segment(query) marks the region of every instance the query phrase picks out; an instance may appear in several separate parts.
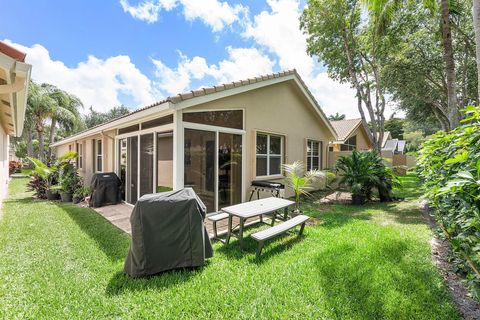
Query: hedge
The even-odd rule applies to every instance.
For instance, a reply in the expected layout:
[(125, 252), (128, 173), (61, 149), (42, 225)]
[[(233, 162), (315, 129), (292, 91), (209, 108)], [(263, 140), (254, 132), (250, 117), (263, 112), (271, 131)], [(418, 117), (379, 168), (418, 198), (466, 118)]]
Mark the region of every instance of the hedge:
[(466, 115), (463, 125), (449, 132), (438, 132), (429, 140), (425, 142), (422, 146), (417, 164), (417, 170), (419, 175), (425, 183), (426, 195), (434, 211), (434, 215), (438, 225), (449, 242), (452, 255), (452, 260), (457, 272), (462, 274), (474, 296), (479, 300), (480, 294), (480, 107), (469, 106), (464, 111)]

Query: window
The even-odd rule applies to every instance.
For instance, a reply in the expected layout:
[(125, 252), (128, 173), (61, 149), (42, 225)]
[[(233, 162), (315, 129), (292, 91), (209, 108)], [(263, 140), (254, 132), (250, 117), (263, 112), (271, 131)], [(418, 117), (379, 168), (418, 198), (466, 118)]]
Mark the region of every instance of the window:
[(243, 129), (243, 110), (227, 110), (223, 111), (215, 111), (201, 112), (183, 113), (183, 121), (201, 124), (216, 126), (238, 129)]
[(351, 151), (356, 149), (356, 135), (355, 135), (346, 140), (344, 144), (341, 145), (341, 151)]
[(102, 144), (102, 140), (95, 140), (95, 164), (96, 172), (102, 172), (103, 168), (103, 155)]
[(77, 152), (77, 169), (82, 169), (83, 167), (83, 145), (82, 143), (78, 143), (76, 144)]
[(155, 127), (173, 123), (173, 114), (172, 114), (159, 118), (158, 118), (145, 122), (142, 123), (142, 130), (153, 128)]
[(118, 134), (124, 134), (137, 131), (139, 130), (139, 124), (135, 124), (135, 125), (130, 126), (119, 129), (118, 130)]
[(281, 168), (283, 157), (283, 145), (284, 137), (282, 136), (263, 133), (257, 133), (256, 140), (256, 176), (266, 176), (277, 175), (281, 174)]
[(318, 170), (322, 169), (321, 163), (322, 153), (322, 146), (323, 146), (322, 142), (311, 140), (307, 140), (307, 170)]

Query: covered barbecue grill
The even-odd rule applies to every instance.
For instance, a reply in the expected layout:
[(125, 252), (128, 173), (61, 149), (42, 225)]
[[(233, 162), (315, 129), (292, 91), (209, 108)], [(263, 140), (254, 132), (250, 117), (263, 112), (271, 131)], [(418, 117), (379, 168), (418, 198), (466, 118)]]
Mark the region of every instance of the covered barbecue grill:
[(276, 197), (280, 197), (280, 191), (285, 189), (285, 186), (281, 183), (275, 182), (273, 181), (255, 180), (251, 182), (251, 186), (252, 190), (250, 196), (249, 201), (251, 200), (255, 192), (257, 193), (257, 199), (260, 199), (260, 191), (264, 191), (271, 192), (272, 196)]
[(161, 193), (144, 195), (137, 201), (130, 218), (132, 229), (132, 243), (124, 267), (124, 272), (134, 277), (151, 275), (171, 269), (203, 266), (206, 259), (213, 256), (213, 251), (204, 222), (206, 211), (206, 207), (191, 188), (180, 189), (182, 190)]
[(93, 207), (98, 207), (102, 206), (107, 205), (117, 204), (121, 202), (121, 182), (117, 175), (111, 171), (107, 173), (98, 173), (94, 174), (91, 181), (92, 195), (90, 199), (90, 205)]

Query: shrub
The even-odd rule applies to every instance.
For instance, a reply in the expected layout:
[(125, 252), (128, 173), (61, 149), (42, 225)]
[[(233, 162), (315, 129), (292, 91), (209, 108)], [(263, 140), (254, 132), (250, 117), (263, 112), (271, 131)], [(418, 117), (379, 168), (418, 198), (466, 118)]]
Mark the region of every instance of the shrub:
[(373, 151), (367, 152), (362, 152), (354, 150), (350, 156), (340, 156), (335, 165), (341, 176), (340, 184), (345, 184), (349, 187), (354, 197), (361, 196), (371, 200), (374, 188), (378, 190), (380, 200), (384, 202), (392, 200), (392, 190), (394, 179), (391, 169), (386, 167), (381, 156), (377, 153)]
[(319, 184), (323, 182), (326, 184), (327, 182), (327, 174), (319, 170), (315, 170), (307, 171), (305, 165), (300, 161), (296, 161), (291, 164), (284, 164), (283, 168), (285, 172), (285, 181), (288, 186), (291, 187), (295, 194), (295, 209), (298, 213), (300, 202), (300, 196), (303, 195), (307, 196), (310, 195), (309, 191), (313, 190)]
[(20, 171), (22, 167), (22, 165), (21, 161), (19, 161), (11, 160), (13, 161), (9, 161), (9, 175)]
[(27, 185), (27, 190), (29, 191), (33, 191), (35, 196), (40, 199), (46, 199), (47, 183), (42, 177), (37, 174), (33, 173), (31, 176), (30, 180)]
[(27, 158), (32, 162), (34, 166), (34, 170), (31, 174), (31, 178), (27, 186), (27, 190), (34, 191), (35, 196), (40, 199), (45, 199), (47, 190), (53, 190), (57, 188), (56, 184), (58, 183), (59, 175), (59, 171), (66, 166), (71, 165), (71, 160), (75, 158), (77, 154), (74, 152), (67, 152), (56, 161), (54, 165), (50, 166), (35, 158)]
[(76, 189), (80, 188), (82, 186), (80, 177), (79, 176), (74, 165), (70, 163), (65, 163), (61, 168), (59, 176), (59, 180), (60, 188), (63, 192), (70, 193), (74, 193)]
[(465, 278), (475, 296), (480, 298), (480, 160), (480, 107), (467, 107), (465, 111), (467, 116), (463, 125), (447, 133), (439, 132), (423, 144), (417, 164), (417, 170), (425, 185), (426, 195), (431, 203), (437, 223), (449, 241), (454, 263), (457, 269)]

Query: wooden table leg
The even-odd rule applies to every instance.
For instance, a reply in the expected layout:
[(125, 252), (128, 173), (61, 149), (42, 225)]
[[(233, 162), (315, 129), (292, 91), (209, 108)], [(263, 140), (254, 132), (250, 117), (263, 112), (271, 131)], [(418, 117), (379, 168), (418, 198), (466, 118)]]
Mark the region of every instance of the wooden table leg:
[(238, 237), (241, 250), (243, 250), (243, 232), (245, 220), (244, 218), (240, 218), (239, 230)]
[(229, 242), (232, 232), (232, 222), (233, 216), (231, 215), (229, 215), (228, 222), (228, 228), (227, 235), (225, 241), (226, 244), (229, 244)]
[(284, 221), (287, 221), (288, 217), (288, 207), (285, 207), (284, 212)]

